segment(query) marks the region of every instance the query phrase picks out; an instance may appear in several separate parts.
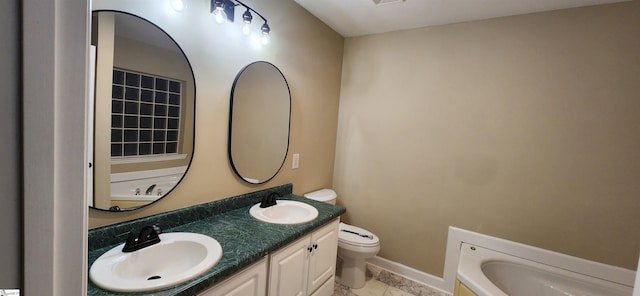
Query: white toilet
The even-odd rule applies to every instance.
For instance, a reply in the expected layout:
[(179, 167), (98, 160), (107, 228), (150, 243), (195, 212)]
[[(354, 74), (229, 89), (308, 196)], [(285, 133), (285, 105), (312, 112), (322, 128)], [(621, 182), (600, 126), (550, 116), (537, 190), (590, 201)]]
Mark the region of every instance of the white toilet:
[[(340, 223), (339, 227), (338, 242), (338, 256), (342, 261), (337, 267), (336, 274), (336, 278), (339, 283), (352, 288), (360, 288), (365, 285), (366, 273), (366, 259), (370, 258), (376, 255), (380, 249), (380, 245), (378, 237), (369, 231), (361, 228), (343, 223)], [(335, 204), (337, 196), (336, 192), (330, 189), (323, 189), (303, 195), (306, 197), (315, 200), (332, 204)]]

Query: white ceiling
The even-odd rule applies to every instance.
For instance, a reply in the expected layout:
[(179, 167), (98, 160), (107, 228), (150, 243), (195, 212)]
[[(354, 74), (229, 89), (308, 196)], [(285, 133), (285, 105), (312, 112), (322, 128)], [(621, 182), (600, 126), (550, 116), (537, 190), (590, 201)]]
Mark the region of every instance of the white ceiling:
[[(350, 37), (431, 26), (531, 13), (545, 11), (627, 1), (631, 0), (294, 0), (299, 4), (343, 36)], [(376, 1), (381, 3), (376, 5)]]

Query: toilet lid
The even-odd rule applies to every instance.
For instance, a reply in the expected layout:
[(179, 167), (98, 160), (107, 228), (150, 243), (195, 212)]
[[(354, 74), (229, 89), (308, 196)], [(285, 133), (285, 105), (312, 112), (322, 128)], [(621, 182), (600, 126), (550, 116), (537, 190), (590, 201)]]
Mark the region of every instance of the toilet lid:
[(341, 222), (339, 225), (339, 232), (338, 237), (340, 242), (354, 245), (365, 246), (374, 246), (379, 244), (379, 240), (376, 235), (364, 229), (354, 226), (346, 224)]

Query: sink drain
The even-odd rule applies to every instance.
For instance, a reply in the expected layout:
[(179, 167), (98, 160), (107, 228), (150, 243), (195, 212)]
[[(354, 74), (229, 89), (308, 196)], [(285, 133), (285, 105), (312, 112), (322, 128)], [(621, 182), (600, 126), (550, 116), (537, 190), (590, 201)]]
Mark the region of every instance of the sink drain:
[(155, 275), (157, 276), (152, 276), (147, 279), (148, 280), (152, 280), (161, 279), (161, 276)]

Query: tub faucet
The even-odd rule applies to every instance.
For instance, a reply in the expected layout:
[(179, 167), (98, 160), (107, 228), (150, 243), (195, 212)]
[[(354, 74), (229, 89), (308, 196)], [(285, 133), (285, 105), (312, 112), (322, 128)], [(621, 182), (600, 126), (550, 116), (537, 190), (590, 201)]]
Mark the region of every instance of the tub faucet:
[(146, 195), (150, 195), (155, 187), (156, 187), (156, 184), (154, 184), (150, 185), (146, 190), (145, 193)]

